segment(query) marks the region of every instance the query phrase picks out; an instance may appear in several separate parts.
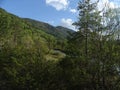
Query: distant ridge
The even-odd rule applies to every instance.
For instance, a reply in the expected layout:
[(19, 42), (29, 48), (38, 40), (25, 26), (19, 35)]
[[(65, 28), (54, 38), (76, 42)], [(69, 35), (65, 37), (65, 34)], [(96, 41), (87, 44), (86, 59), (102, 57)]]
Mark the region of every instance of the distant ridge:
[(69, 35), (70, 37), (70, 33), (74, 33), (75, 31), (71, 29), (66, 28), (61, 26), (58, 26), (56, 27), (44, 22), (39, 21), (27, 18), (24, 18), (24, 20), (28, 22), (34, 27), (38, 29), (40, 29), (45, 32), (54, 36), (58, 38), (63, 39), (67, 38)]

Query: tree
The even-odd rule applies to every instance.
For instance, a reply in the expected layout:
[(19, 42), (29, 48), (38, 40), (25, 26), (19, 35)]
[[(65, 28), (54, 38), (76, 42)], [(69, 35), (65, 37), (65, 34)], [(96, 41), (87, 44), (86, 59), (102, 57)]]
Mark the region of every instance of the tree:
[[(68, 61), (70, 58), (70, 62), (76, 67), (74, 67), (74, 70), (78, 69), (80, 72), (84, 72), (84, 74), (80, 73), (82, 74), (78, 73), (81, 75), (80, 77), (84, 76), (84, 80), (83, 80), (85, 87), (82, 87), (85, 89), (88, 85), (89, 89), (94, 89), (101, 90), (99, 89), (106, 90), (112, 90), (117, 88), (118, 89), (115, 84), (119, 79), (118, 71), (116, 67), (118, 64), (116, 63), (120, 63), (118, 61), (118, 55), (117, 58), (113, 55), (117, 55), (118, 53), (120, 51), (115, 52), (115, 45), (116, 47), (115, 41), (116, 43), (115, 39), (111, 38), (113, 34), (114, 30), (115, 31), (119, 21), (113, 17), (110, 16), (116, 13), (110, 12), (109, 7), (108, 9), (104, 11), (104, 8), (102, 11), (98, 11), (97, 6), (98, 1), (94, 3), (91, 2), (91, 0), (81, 0), (79, 3), (78, 7), (79, 15), (78, 22), (76, 22), (73, 24), (77, 26), (79, 30), (73, 37), (69, 42), (67, 50), (68, 54), (68, 57), (66, 58), (66, 62), (64, 61), (66, 63), (68, 63), (67, 59)], [(78, 66), (78, 61), (79, 63), (80, 66)], [(75, 61), (73, 61), (71, 62), (71, 59)], [(70, 71), (73, 70), (73, 69), (70, 69)], [(74, 74), (76, 72), (75, 70)], [(90, 83), (90, 88), (89, 86)], [(76, 62), (77, 60), (77, 64)], [(117, 77), (117, 81), (116, 79)]]
[[(68, 47), (66, 49), (67, 53), (67, 57), (66, 58), (63, 62), (69, 65), (70, 62), (70, 66), (67, 66), (64, 70), (66, 69), (67, 73), (69, 70), (69, 77), (73, 78), (75, 80), (71, 80), (71, 82), (73, 85), (73, 87), (77, 88), (78, 86), (80, 89), (80, 86), (82, 90), (86, 90), (96, 89), (97, 87), (96, 77), (97, 69), (100, 68), (99, 65), (101, 63), (96, 63), (98, 62), (97, 59), (98, 54), (96, 56), (95, 53), (98, 53), (98, 43), (100, 37), (99, 34), (100, 31), (99, 31), (102, 26), (101, 22), (101, 18), (100, 14), (101, 12), (97, 10), (97, 5), (98, 1), (94, 3), (93, 3), (89, 0), (81, 0), (78, 5), (79, 16), (78, 21), (73, 24), (76, 25), (78, 27), (79, 31), (75, 33), (76, 34), (72, 36), (74, 37), (70, 39), (68, 43)], [(71, 68), (69, 69), (67, 69), (67, 67)], [(76, 73), (78, 75), (73, 75)], [(76, 81), (75, 84), (74, 83), (74, 81)], [(64, 67), (63, 65), (62, 67)]]

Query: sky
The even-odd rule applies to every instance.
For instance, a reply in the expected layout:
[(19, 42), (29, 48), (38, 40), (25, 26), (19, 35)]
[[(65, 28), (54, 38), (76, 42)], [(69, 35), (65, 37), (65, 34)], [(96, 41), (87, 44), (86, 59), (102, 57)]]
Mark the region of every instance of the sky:
[[(71, 24), (76, 21), (77, 21), (78, 17), (78, 13), (77, 8), (79, 0), (0, 0), (0, 7), (1, 7), (7, 11), (20, 17), (25, 18), (29, 18), (34, 19), (36, 20), (45, 22), (55, 26), (63, 26), (68, 28), (76, 30), (75, 29), (75, 27)], [(103, 8), (103, 3), (104, 3), (108, 2), (111, 8), (115, 8), (118, 4), (120, 1), (120, 0), (100, 0), (99, 6), (98, 6), (100, 10), (102, 6)]]

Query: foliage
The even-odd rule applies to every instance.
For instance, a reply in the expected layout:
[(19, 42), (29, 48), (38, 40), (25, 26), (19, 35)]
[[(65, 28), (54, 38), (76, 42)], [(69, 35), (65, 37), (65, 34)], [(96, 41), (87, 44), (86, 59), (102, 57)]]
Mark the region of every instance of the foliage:
[[(119, 31), (119, 14), (110, 9), (104, 11), (98, 11), (97, 6), (98, 2), (92, 3), (91, 0), (80, 0), (78, 5), (79, 17), (78, 21), (73, 24), (78, 27), (79, 31), (76, 32), (68, 35), (67, 29), (60, 26), (56, 28), (44, 23), (39, 22), (29, 19), (22, 19), (18, 17), (8, 13), (4, 10), (0, 8), (0, 68), (0, 90), (119, 90), (120, 88), (120, 42), (118, 33)], [(56, 32), (52, 32), (57, 28), (62, 30), (61, 32), (62, 34)], [(50, 31), (43, 31), (45, 30), (54, 29)], [(63, 38), (65, 34), (65, 39), (61, 38), (61, 34)], [(67, 38), (66, 38), (68, 36), (73, 35)]]
[(74, 33), (75, 31), (72, 30), (61, 26), (53, 27), (55, 26), (50, 25), (47, 23), (42, 22), (30, 19), (26, 18), (24, 20), (26, 21), (32, 26), (43, 31), (44, 32), (45, 32), (54, 36), (58, 39), (62, 39), (63, 40), (67, 38), (69, 35), (70, 37), (70, 33)]

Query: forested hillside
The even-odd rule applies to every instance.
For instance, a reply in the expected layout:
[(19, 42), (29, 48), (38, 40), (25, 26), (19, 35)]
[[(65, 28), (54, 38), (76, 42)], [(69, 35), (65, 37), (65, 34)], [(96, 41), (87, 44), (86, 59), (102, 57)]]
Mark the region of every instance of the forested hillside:
[[(65, 45), (67, 40), (67, 37), (70, 37), (70, 34), (73, 33), (74, 33), (74, 31), (66, 28), (62, 27), (59, 29), (46, 23), (41, 22), (29, 19), (25, 19), (19, 18), (19, 17), (6, 12), (6, 11), (1, 8), (0, 11), (0, 27), (1, 25), (0, 32), (0, 42), (1, 47), (7, 45), (10, 47), (14, 48), (18, 46), (22, 46), (24, 48), (28, 48), (28, 49), (32, 48), (36, 48), (36, 47), (40, 48), (42, 53), (47, 53), (47, 55), (49, 51), (53, 49), (61, 49), (66, 46)], [(62, 30), (63, 29), (65, 30)]]
[(72, 30), (64, 27), (60, 26), (55, 27), (43, 22), (38, 21), (26, 18), (24, 20), (29, 22), (31, 26), (36, 27), (34, 28), (41, 29), (43, 31), (56, 37), (59, 39), (65, 39), (70, 36), (70, 34), (74, 33), (75, 31)]
[[(40, 70), (39, 75), (41, 74), (44, 74), (45, 71), (46, 73), (49, 66), (49, 65), (53, 64), (53, 60), (55, 62), (54, 60), (58, 60), (66, 56), (65, 55), (65, 54), (60, 51), (65, 49), (63, 48), (66, 46), (67, 38), (70, 34), (69, 33), (69, 29), (65, 28), (66, 29), (65, 31), (61, 31), (50, 25), (45, 23), (41, 22), (36, 21), (34, 25), (33, 26), (31, 22), (35, 20), (28, 19), (32, 21), (30, 21), (26, 20), (14, 15), (7, 12), (4, 9), (0, 8), (0, 68), (0, 89), (4, 90), (9, 89), (11, 90), (16, 89), (26, 89), (30, 87), (25, 85), (27, 84), (26, 80), (32, 80), (31, 84), (35, 84), (32, 79), (33, 79), (33, 74), (31, 74), (39, 71), (37, 70)], [(38, 26), (41, 25), (41, 27), (37, 27), (37, 24), (36, 22), (38, 22), (39, 25)], [(74, 33), (72, 32), (75, 32), (71, 30), (70, 32)], [(29, 86), (33, 88), (33, 85)], [(45, 69), (46, 67), (46, 70), (43, 70), (43, 68)], [(49, 79), (51, 78), (49, 77), (48, 77)]]
[(59, 26), (55, 27), (43, 22), (38, 21), (25, 18), (21, 18), (7, 12), (1, 8), (0, 11), (0, 90), (120, 90), (120, 27), (120, 16), (119, 7), (115, 9), (111, 8), (106, 5), (103, 10), (99, 10), (97, 7), (99, 0), (96, 2), (91, 2), (91, 0), (81, 0), (78, 4), (78, 11), (79, 13), (78, 20), (72, 24), (77, 27), (78, 31), (76, 32), (66, 28)]

